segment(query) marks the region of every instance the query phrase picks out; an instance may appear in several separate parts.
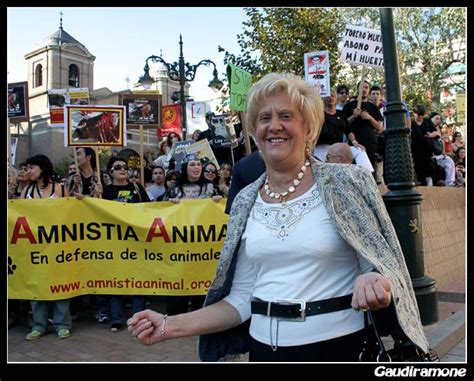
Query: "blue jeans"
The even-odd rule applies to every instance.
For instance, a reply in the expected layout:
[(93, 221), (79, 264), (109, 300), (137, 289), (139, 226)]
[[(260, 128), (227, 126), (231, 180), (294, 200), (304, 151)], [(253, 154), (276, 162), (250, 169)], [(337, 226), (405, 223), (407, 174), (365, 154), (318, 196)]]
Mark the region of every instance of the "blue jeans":
[(95, 298), (96, 298), (96, 302), (95, 304), (96, 308), (96, 312), (102, 314), (100, 315), (105, 315), (110, 316), (110, 296), (106, 295), (96, 295)]
[(53, 304), (53, 324), (57, 332), (58, 331), (64, 328), (70, 330), (71, 328), (71, 318), (69, 306), (70, 304), (70, 299), (63, 299), (65, 300), (47, 301), (31, 301), (31, 304), (33, 316), (33, 325), (32, 329), (43, 333), (47, 331), (48, 319), (48, 308), (51, 302)]
[[(111, 306), (111, 324), (122, 324), (125, 322), (125, 318), (123, 310), (123, 304), (124, 296), (120, 295), (112, 295), (110, 300)], [(141, 311), (145, 309), (145, 296), (141, 295), (133, 295), (132, 298), (132, 312), (135, 313)]]

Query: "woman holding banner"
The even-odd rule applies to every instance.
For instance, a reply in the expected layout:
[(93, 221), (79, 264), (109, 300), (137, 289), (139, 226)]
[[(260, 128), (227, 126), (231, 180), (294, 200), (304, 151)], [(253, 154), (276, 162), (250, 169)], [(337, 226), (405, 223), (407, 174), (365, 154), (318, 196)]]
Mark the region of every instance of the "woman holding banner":
[[(55, 183), (53, 179), (53, 166), (49, 158), (44, 155), (38, 154), (27, 159), (26, 163), (28, 166), (30, 178), (30, 184), (22, 191), (21, 198), (32, 199), (47, 199), (70, 196), (66, 188), (59, 183)], [(38, 339), (47, 332), (48, 322), (48, 311), (50, 303), (54, 304), (53, 314), (53, 324), (57, 333), (58, 338), (64, 339), (69, 337), (71, 328), (70, 299), (64, 299), (62, 300), (55, 300), (52, 302), (36, 300), (31, 302), (33, 318), (33, 324), (31, 332), (26, 336), (26, 340), (32, 341)]]
[(320, 132), (324, 117), (322, 102), (315, 88), (293, 74), (272, 73), (264, 76), (248, 92), (247, 124), (261, 152), (268, 171), (238, 194), (231, 209), (226, 240), (223, 247), (215, 278), (208, 292), (204, 308), (193, 312), (169, 316), (146, 310), (134, 315), (128, 322), (130, 333), (147, 346), (168, 339), (200, 334), (199, 354), (202, 361), (216, 361), (226, 355), (250, 352), (249, 361), (308, 361), (315, 362), (358, 361), (364, 338), (364, 315), (357, 311), (369, 309), (385, 315), (384, 320), (393, 324), (403, 338), (415, 343), (420, 350), (427, 352), (428, 344), (423, 332), (415, 296), (397, 237), (373, 177), (366, 169), (354, 165), (319, 163), (310, 156)]
[[(216, 194), (213, 184), (207, 180), (204, 176), (202, 163), (196, 154), (187, 154), (183, 159), (181, 166), (181, 175), (178, 179), (174, 187), (164, 196), (163, 201), (170, 201), (178, 205), (181, 199), (201, 199), (212, 198), (213, 201), (217, 202), (223, 197)], [(205, 297), (200, 295), (193, 296), (169, 296), (167, 299), (167, 310), (168, 314), (173, 315), (188, 312), (188, 305), (191, 304), (192, 311), (196, 310), (202, 307), (204, 302)]]
[[(103, 199), (128, 203), (132, 203), (149, 202), (150, 200), (145, 189), (140, 183), (131, 181), (129, 177), (127, 160), (120, 157), (111, 157), (107, 164), (107, 169), (112, 179), (112, 184), (106, 185), (103, 189)], [(111, 323), (110, 332), (116, 332), (121, 329), (125, 320), (123, 306), (124, 296), (120, 295), (112, 295), (109, 297), (101, 295), (97, 295), (96, 318), (100, 323), (109, 321), (109, 302), (110, 300)], [(132, 310), (134, 313), (145, 309), (145, 296), (141, 295), (132, 295)], [(96, 188), (97, 193), (102, 193), (102, 185), (97, 183)]]

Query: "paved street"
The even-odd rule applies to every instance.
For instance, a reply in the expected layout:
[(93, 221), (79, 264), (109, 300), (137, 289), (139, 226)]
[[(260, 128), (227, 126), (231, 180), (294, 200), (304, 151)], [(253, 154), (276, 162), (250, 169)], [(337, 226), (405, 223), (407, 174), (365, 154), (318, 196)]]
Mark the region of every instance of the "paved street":
[[(196, 351), (197, 345), (197, 337), (186, 338), (168, 341), (161, 344), (147, 347), (138, 342), (124, 329), (116, 333), (110, 332), (108, 323), (100, 324), (94, 321), (92, 311), (85, 311), (78, 314), (78, 319), (73, 322), (73, 328), (71, 337), (64, 340), (58, 339), (50, 326), (50, 333), (33, 342), (29, 342), (25, 340), (28, 329), (26, 322), (13, 326), (8, 332), (8, 362), (195, 362), (199, 361)], [(440, 321), (444, 321), (461, 309), (464, 305), (464, 279), (454, 283), (447, 288), (439, 291), (440, 300), (438, 304)], [(465, 339), (455, 345), (442, 358), (442, 362), (465, 362)], [(163, 311), (163, 300), (156, 297), (151, 299), (151, 308)], [(434, 324), (425, 327), (425, 332), (433, 334), (432, 330), (436, 330), (438, 324)], [(246, 360), (245, 356), (242, 360)]]

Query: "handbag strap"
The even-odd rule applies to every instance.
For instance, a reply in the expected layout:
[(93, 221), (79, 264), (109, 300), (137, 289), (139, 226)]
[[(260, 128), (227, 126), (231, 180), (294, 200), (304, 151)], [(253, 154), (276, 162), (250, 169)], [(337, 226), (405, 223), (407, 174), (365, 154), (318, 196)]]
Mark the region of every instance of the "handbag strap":
[[(371, 357), (371, 354), (375, 354), (371, 351), (370, 344), (373, 344), (376, 348), (376, 358), (374, 359), (368, 359), (373, 361), (374, 360), (378, 362), (383, 361), (391, 362), (392, 361), (391, 357), (387, 351), (383, 342), (377, 330), (376, 324), (371, 312), (371, 310), (364, 311), (364, 324), (366, 333), (366, 337), (363, 344), (363, 348), (359, 356), (359, 361), (364, 361), (364, 357), (367, 356)], [(374, 343), (371, 339), (372, 337), (376, 339)]]

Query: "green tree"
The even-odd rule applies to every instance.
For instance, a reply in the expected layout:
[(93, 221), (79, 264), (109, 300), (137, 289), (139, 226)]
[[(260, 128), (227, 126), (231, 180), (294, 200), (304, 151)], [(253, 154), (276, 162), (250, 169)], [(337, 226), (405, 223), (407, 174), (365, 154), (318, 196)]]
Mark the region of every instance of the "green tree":
[(219, 51), (224, 53), (224, 62), (234, 64), (252, 73), (255, 80), (270, 72), (285, 71), (304, 76), (304, 53), (317, 50), (329, 50), (330, 56), (331, 78), (336, 78), (341, 66), (337, 56), (332, 53), (338, 51), (337, 46), (340, 40), (340, 32), (343, 27), (342, 22), (338, 16), (338, 9), (322, 8), (246, 8), (245, 11), (249, 19), (243, 23), (244, 29), (243, 33), (237, 36), (241, 50), (239, 55), (232, 54), (219, 45)]
[(394, 10), (394, 17), (398, 46), (401, 82), (405, 92), (407, 101), (412, 104), (420, 102), (425, 103), (429, 109), (438, 107), (441, 90), (447, 86), (465, 90), (464, 66), (466, 58), (464, 50), (459, 47), (465, 46), (466, 28), (465, 20), (466, 16), (465, 8), (399, 8)]
[[(241, 50), (239, 55), (232, 54), (219, 46), (219, 51), (224, 52), (224, 63), (231, 62), (252, 73), (256, 79), (271, 71), (287, 71), (300, 75), (304, 74), (303, 54), (315, 50), (330, 50), (331, 84), (347, 83), (354, 90), (359, 79), (361, 67), (356, 65), (348, 65), (340, 61), (340, 46), (345, 24), (357, 25), (380, 30), (380, 19), (379, 8), (245, 8), (248, 20), (243, 23), (244, 31), (237, 36)], [(411, 107), (416, 103), (424, 103), (428, 109), (438, 108), (439, 94), (444, 87), (456, 87), (461, 91), (465, 90), (465, 50), (458, 48), (465, 46), (466, 32), (466, 8), (394, 8), (394, 17), (399, 63), (400, 79), (404, 98)], [(367, 79), (372, 83), (384, 83), (384, 70), (370, 69), (366, 71)]]

